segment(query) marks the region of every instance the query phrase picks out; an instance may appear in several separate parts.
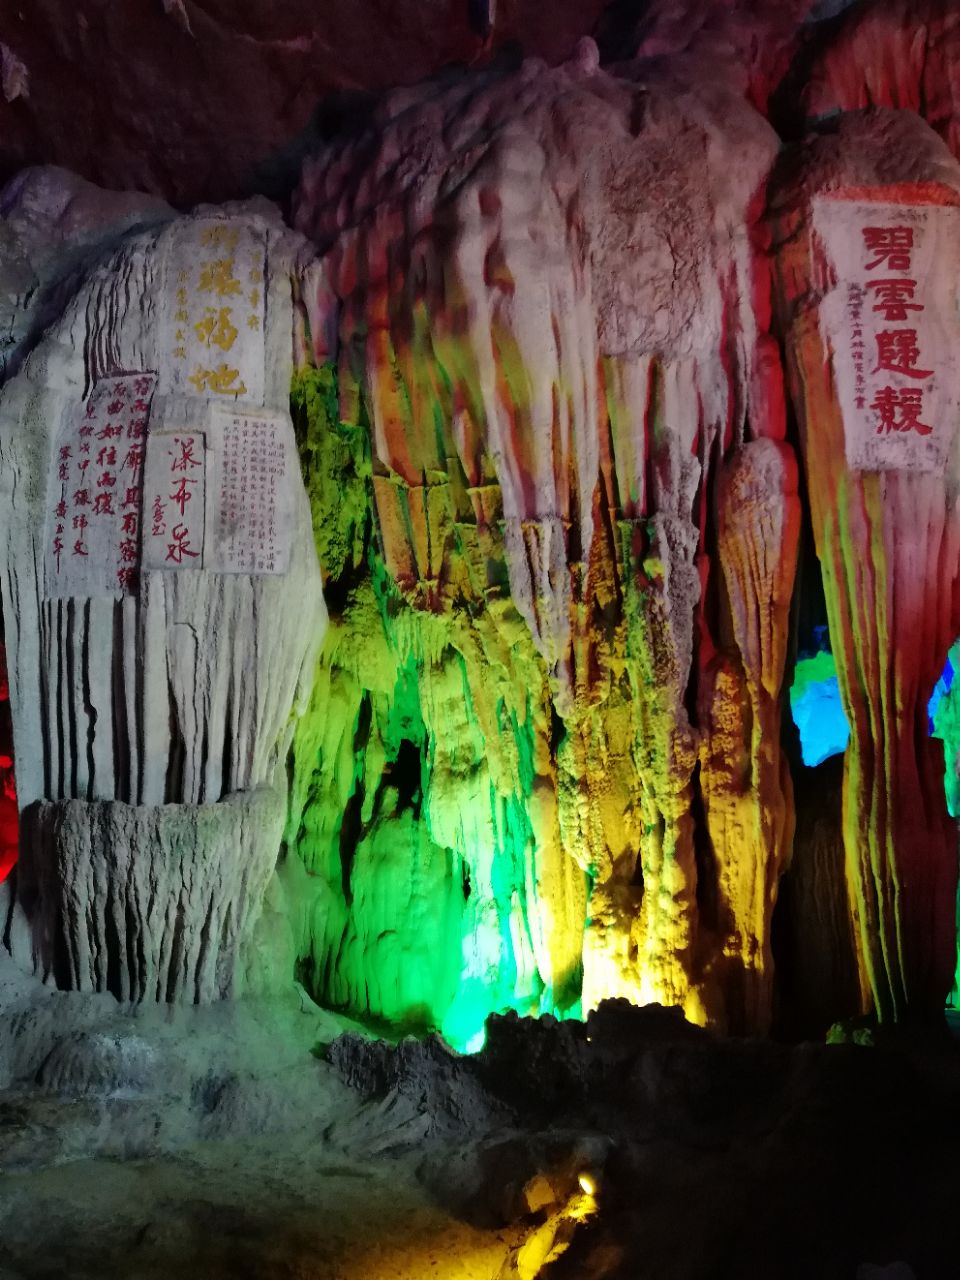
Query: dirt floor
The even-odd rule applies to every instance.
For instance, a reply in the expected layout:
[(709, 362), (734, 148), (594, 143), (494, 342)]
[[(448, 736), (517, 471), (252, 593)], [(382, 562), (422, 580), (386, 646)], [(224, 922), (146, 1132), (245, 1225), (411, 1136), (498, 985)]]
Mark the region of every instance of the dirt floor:
[(199, 1009), (123, 1009), (110, 998), (52, 993), (0, 960), (0, 1279), (151, 1280), (198, 1277), (269, 1280), (482, 1280), (624, 1277), (636, 1280), (958, 1280), (954, 1220), (960, 1191), (960, 1052), (949, 1035), (878, 1045), (784, 1045), (715, 1039), (668, 1011), (607, 1004), (585, 1024), (493, 1019), (483, 1053), (462, 1059), (437, 1040), (386, 1045), (318, 1009), (295, 987), (284, 998)]

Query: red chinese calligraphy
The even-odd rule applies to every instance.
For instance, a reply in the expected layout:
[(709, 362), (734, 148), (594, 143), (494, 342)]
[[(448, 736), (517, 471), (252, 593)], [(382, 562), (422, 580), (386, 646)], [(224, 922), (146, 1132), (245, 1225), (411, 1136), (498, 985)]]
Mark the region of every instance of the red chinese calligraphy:
[(201, 460), (194, 457), (194, 451), (196, 444), (196, 439), (192, 437), (178, 437), (174, 436), (174, 444), (179, 450), (178, 454), (171, 453), (172, 460), (170, 470), (174, 472), (180, 470), (186, 471), (188, 467), (197, 467), (202, 465)]
[(185, 510), (187, 503), (191, 501), (193, 496), (188, 487), (195, 483), (185, 476), (179, 478), (177, 482), (177, 486), (174, 492), (168, 495), (169, 499), (179, 507), (181, 516), (185, 515)]
[[(142, 476), (145, 448), (143, 443), (156, 376), (116, 374), (96, 384), (78, 416), (65, 426), (57, 443), (51, 479), (60, 478), (51, 500), (50, 540), (48, 544), (48, 581), (53, 595), (94, 594), (132, 584), (140, 559)], [(123, 440), (128, 430), (133, 431), (130, 442)]]
[(166, 559), (176, 564), (182, 564), (184, 556), (197, 557), (200, 552), (190, 551), (190, 532), (182, 523), (173, 527), (171, 535), (174, 541), (168, 544)]
[(904, 278), (876, 279), (868, 283), (867, 288), (876, 291), (876, 305), (872, 308), (874, 312), (881, 312), (885, 321), (907, 321), (909, 311), (922, 311), (925, 307), (913, 300), (917, 286), (916, 281)]
[(877, 391), (871, 406), (878, 416), (877, 434), (914, 431), (923, 436), (931, 434), (932, 428), (919, 420), (923, 409), (923, 388), (896, 388), (885, 386)]
[(877, 350), (877, 364), (873, 373), (884, 371), (898, 373), (916, 379), (925, 379), (932, 376), (933, 371), (917, 368), (920, 355), (916, 329), (903, 329), (901, 330), (881, 330), (876, 334)]
[(909, 226), (895, 226), (891, 227), (867, 227), (862, 230), (865, 247), (870, 253), (875, 254), (874, 260), (866, 264), (866, 270), (873, 270), (883, 264), (893, 271), (907, 271), (911, 269), (914, 234), (913, 228)]

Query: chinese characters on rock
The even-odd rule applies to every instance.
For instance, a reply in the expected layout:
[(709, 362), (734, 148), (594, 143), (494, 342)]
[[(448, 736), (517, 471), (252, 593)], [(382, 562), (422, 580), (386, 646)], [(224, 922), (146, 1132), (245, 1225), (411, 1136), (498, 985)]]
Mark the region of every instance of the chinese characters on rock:
[(290, 555), (293, 469), (289, 461), (292, 435), (289, 422), (278, 414), (236, 414), (222, 408), (213, 414), (209, 432), (162, 430), (151, 432), (147, 456), (145, 492), (144, 560), (145, 568), (172, 571), (199, 569), (228, 574), (279, 575), (287, 571)]
[(110, 376), (99, 381), (86, 402), (63, 429), (57, 443), (49, 485), (46, 542), (46, 594), (53, 598), (135, 592), (138, 582), (144, 460), (149, 414), (157, 377), (151, 373)]
[(55, 598), (136, 593), (141, 570), (205, 570), (228, 574), (282, 575), (289, 569), (294, 504), (292, 427), (284, 414), (236, 413), (224, 408), (211, 414), (209, 430), (183, 430), (148, 424), (157, 375), (145, 373), (110, 377), (97, 383), (87, 402), (74, 412), (57, 439), (49, 481), (45, 551), (47, 596)]
[(221, 411), (219, 415), (217, 496), (214, 535), (216, 547), (216, 568), (227, 573), (281, 574), (287, 571), (290, 549), (290, 477), (285, 423), (266, 415), (242, 415)]
[(921, 471), (941, 471), (957, 421), (955, 351), (960, 335), (949, 273), (936, 269), (944, 251), (955, 261), (960, 235), (960, 210), (931, 205), (901, 206), (822, 199), (814, 203), (815, 226), (838, 277), (838, 286), (821, 305), (821, 326), (832, 354), (837, 393), (843, 416), (847, 462), (851, 467), (864, 470), (903, 469)]
[(144, 533), (144, 564), (149, 569), (203, 568), (206, 489), (206, 459), (204, 434), (196, 432), (168, 432), (151, 433), (148, 452), (145, 492)]
[(265, 253), (263, 240), (249, 228), (223, 219), (202, 219), (180, 234), (171, 253), (169, 270), (173, 293), (169, 340), (173, 389), (191, 395), (260, 400), (263, 394), (264, 370), (263, 334)]

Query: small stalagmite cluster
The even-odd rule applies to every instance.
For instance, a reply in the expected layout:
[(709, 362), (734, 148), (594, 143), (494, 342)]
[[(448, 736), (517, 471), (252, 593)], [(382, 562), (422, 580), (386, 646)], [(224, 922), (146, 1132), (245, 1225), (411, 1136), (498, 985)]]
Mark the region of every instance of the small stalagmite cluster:
[[(440, 1029), (456, 1047), (476, 1047), (492, 1010), (577, 1017), (608, 997), (680, 1006), (689, 1019), (733, 1031), (816, 1030), (859, 1012), (894, 1020), (942, 1009), (955, 969), (957, 730), (946, 656), (960, 633), (959, 171), (952, 102), (932, 94), (893, 20), (870, 10), (799, 29), (782, 11), (752, 47), (732, 6), (725, 22), (641, 28), (614, 59), (585, 37), (567, 62), (501, 61), (384, 94), (355, 127), (311, 144), (285, 220), (263, 199), (178, 214), (158, 200), (103, 192), (61, 171), (27, 171), (2, 196), (4, 386), (0, 395), (0, 565), (21, 856), (3, 891), (0, 937), (20, 960), (59, 985), (137, 1000), (208, 1000), (299, 979), (317, 1001), (393, 1029)], [(789, 709), (812, 685), (828, 691), (849, 738), (842, 765), (801, 747)], [(949, 64), (952, 25), (927, 37)], [(783, 120), (810, 117), (787, 143)]]

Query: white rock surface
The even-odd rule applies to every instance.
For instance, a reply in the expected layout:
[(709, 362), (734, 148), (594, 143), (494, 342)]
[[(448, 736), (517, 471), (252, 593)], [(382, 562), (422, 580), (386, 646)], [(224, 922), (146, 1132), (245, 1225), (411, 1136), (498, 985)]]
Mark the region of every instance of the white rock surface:
[(0, 373), (9, 376), (82, 282), (84, 270), (110, 250), (131, 230), (159, 225), (176, 217), (174, 210), (160, 198), (134, 192), (105, 190), (69, 171), (55, 166), (36, 166), (21, 171), (0, 192)]
[[(238, 939), (252, 923), (280, 842), (276, 797), (237, 800), (214, 809), (226, 796), (284, 784), (283, 765), (295, 716), (309, 688), (326, 618), (307, 499), (301, 484), (292, 492), (290, 568), (284, 576), (143, 571), (139, 595), (45, 600), (43, 544), (48, 478), (58, 423), (84, 400), (99, 378), (120, 372), (155, 371), (159, 376), (150, 429), (207, 430), (215, 404), (281, 415), (288, 447), (294, 447), (289, 401), (294, 329), (292, 279), (311, 258), (306, 242), (286, 231), (272, 206), (260, 202), (179, 220), (158, 231), (133, 236), (97, 267), (0, 397), (0, 561), (20, 808), (38, 805), (32, 829), (46, 832), (41, 846), (24, 845), (22, 881), (37, 887), (39, 901), (23, 901), (34, 932), (34, 955), (47, 973), (57, 946), (73, 952), (69, 981), (123, 992), (205, 998), (232, 985), (215, 977), (216, 964), (198, 981), (195, 955), (217, 877), (237, 889), (217, 901)], [(245, 376), (184, 379), (182, 359), (165, 343), (185, 287), (217, 307), (237, 304), (229, 270), (231, 243), (202, 243), (210, 231), (229, 238), (236, 233), (259, 259), (262, 327), (250, 328), (236, 347), (257, 366), (243, 399), (229, 393)], [(168, 922), (180, 918), (182, 971), (160, 958), (158, 933), (140, 958), (114, 952), (120, 935), (104, 932), (110, 912), (145, 909), (149, 893), (169, 896), (151, 907)], [(57, 894), (83, 880), (92, 896), (66, 929)], [(189, 877), (203, 869), (204, 895), (189, 901)], [(195, 251), (196, 275), (184, 282), (184, 244)], [(142, 889), (114, 882), (120, 868), (134, 872)], [(187, 355), (200, 373), (200, 330)], [(208, 362), (214, 370), (227, 361), (219, 350)]]

